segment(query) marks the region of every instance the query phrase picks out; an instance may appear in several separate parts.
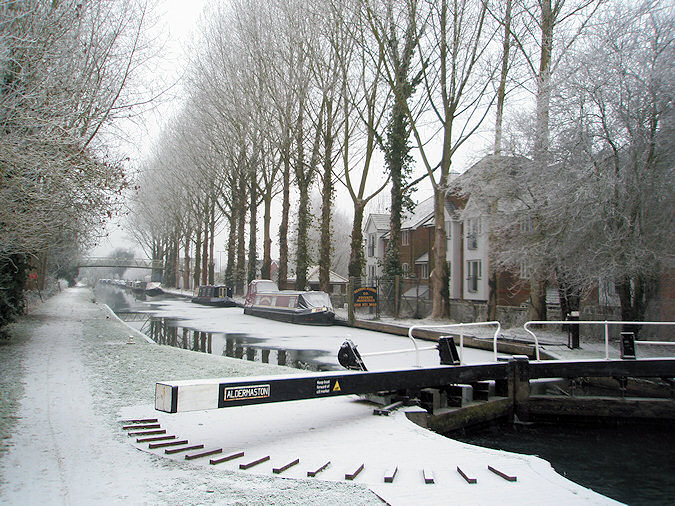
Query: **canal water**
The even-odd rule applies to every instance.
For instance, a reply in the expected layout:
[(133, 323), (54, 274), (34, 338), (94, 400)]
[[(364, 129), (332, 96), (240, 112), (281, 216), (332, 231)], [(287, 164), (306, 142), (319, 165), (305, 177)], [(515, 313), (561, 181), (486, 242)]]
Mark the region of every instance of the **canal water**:
[[(658, 505), (675, 504), (675, 427), (626, 425), (596, 427), (568, 425), (502, 425), (484, 427), (464, 434), (453, 433), (447, 436), (467, 443), (502, 450), (539, 456), (550, 462), (557, 472), (573, 481), (621, 502), (633, 505)], [(98, 302), (107, 303), (120, 318), (158, 343), (206, 353), (215, 353), (234, 358), (282, 365), (314, 371), (340, 370), (334, 356), (327, 355), (325, 351), (268, 345), (269, 340), (249, 333), (206, 332), (183, 325), (181, 320), (173, 318), (156, 318), (147, 313), (165, 304), (171, 296), (149, 297), (111, 286), (98, 285), (95, 291)]]
[(313, 371), (325, 371), (341, 369), (334, 357), (321, 350), (303, 349), (288, 347), (268, 346), (269, 339), (245, 333), (231, 332), (207, 332), (184, 325), (180, 319), (155, 317), (147, 312), (159, 308), (165, 301), (175, 297), (168, 295), (151, 297), (112, 286), (97, 285), (95, 292), (98, 301), (106, 304), (127, 324), (143, 333), (157, 343), (205, 353), (218, 354), (228, 357), (278, 365)]
[(632, 505), (660, 505), (675, 504), (675, 430), (671, 427), (644, 425), (615, 425), (609, 426), (567, 425), (527, 425), (500, 424), (475, 430), (462, 435), (455, 433), (448, 435), (454, 439), (475, 445), (502, 450), (539, 456), (550, 462), (557, 472), (571, 480), (618, 501)]

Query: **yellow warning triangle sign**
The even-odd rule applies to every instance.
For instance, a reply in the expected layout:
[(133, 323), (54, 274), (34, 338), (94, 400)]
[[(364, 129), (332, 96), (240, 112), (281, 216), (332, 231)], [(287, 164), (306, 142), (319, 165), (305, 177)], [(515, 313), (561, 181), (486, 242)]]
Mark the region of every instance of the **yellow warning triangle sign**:
[(341, 386), (340, 388), (339, 382), (340, 381), (336, 380), (335, 384), (332, 390), (335, 391), (341, 391)]

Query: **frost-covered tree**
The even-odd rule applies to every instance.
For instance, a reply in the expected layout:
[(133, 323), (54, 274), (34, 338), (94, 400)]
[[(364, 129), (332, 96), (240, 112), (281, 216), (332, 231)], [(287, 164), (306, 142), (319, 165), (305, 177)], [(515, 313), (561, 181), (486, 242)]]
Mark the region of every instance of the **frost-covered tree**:
[(562, 137), (560, 162), (566, 177), (561, 182), (559, 200), (564, 211), (562, 235), (556, 243), (555, 255), (562, 259), (570, 280), (579, 286), (586, 287), (603, 280), (614, 284), (621, 303), (621, 315), (624, 320), (642, 320), (663, 268), (672, 268), (675, 206), (675, 195), (671, 189), (675, 177), (675, 117), (673, 111), (675, 92), (675, 20), (672, 4), (656, 1), (633, 6), (617, 2), (604, 12), (597, 26), (575, 58), (578, 68), (561, 94), (559, 111), (568, 117)]
[(63, 263), (62, 246), (83, 245), (113, 213), (120, 202), (119, 196), (127, 184), (122, 156), (116, 155), (107, 147), (102, 134), (108, 132), (113, 121), (127, 115), (137, 99), (129, 87), (143, 59), (144, 48), (141, 33), (146, 13), (145, 5), (137, 2), (79, 1), (40, 2), (29, 0), (13, 0), (0, 4), (0, 185), (0, 261), (10, 260), (17, 255), (27, 256), (45, 272), (49, 269), (50, 252), (59, 250), (59, 264)]
[(661, 271), (672, 266), (673, 211), (675, 207), (672, 189), (674, 158), (673, 114), (672, 110), (674, 57), (672, 8), (656, 1), (629, 7), (617, 1), (598, 15), (594, 24), (558, 64), (559, 79), (550, 99), (550, 140), (547, 152), (548, 162), (542, 166), (535, 158), (496, 156), (485, 160), (465, 189), (483, 206), (483, 212), (494, 209), (491, 216), (498, 262), (502, 268), (524, 272), (539, 262), (545, 262), (566, 296), (575, 298), (604, 282), (614, 283), (621, 302), (622, 319), (642, 320)]

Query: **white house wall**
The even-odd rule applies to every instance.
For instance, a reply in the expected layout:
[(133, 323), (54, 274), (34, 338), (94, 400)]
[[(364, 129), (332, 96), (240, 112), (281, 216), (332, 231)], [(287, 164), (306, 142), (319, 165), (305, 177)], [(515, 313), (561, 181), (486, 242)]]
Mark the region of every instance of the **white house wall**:
[[(488, 248), (489, 250), (488, 237), (489, 225), (485, 216), (478, 215), (471, 218), (465, 218), (463, 229), (464, 234), (463, 255), (463, 277), (462, 275), (463, 288), (462, 295), (465, 300), (485, 301), (488, 297)], [(478, 278), (475, 291), (472, 291), (469, 278), (470, 274), (469, 270), (471, 262), (480, 262), (480, 274)], [(476, 236), (475, 248), (471, 248), (471, 224), (470, 219), (479, 220), (479, 230)]]
[(463, 290), (463, 229), (461, 221), (454, 220), (450, 222), (451, 228), (450, 245), (447, 251), (450, 268), (450, 299), (458, 299), (462, 296)]

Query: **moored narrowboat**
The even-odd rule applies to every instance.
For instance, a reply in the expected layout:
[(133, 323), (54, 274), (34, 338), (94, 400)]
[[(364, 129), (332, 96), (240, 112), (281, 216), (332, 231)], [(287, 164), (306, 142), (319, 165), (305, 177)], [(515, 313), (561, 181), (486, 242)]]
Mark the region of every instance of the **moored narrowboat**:
[(148, 282), (146, 286), (145, 291), (146, 295), (153, 296), (155, 296), (163, 294), (164, 292), (161, 286), (161, 283), (157, 282)]
[(326, 325), (334, 323), (334, 311), (328, 294), (322, 291), (295, 291), (287, 290), (279, 291), (273, 282), (265, 280), (253, 280), (249, 286), (244, 309), (245, 314), (293, 323)]
[(141, 294), (145, 292), (145, 290), (147, 283), (144, 281), (135, 280), (137, 281), (133, 281), (131, 288), (133, 292), (137, 294)]
[(197, 296), (193, 297), (191, 300), (192, 303), (220, 307), (234, 307), (238, 305), (236, 301), (232, 297), (232, 288), (230, 287), (218, 285), (203, 285), (199, 287)]

